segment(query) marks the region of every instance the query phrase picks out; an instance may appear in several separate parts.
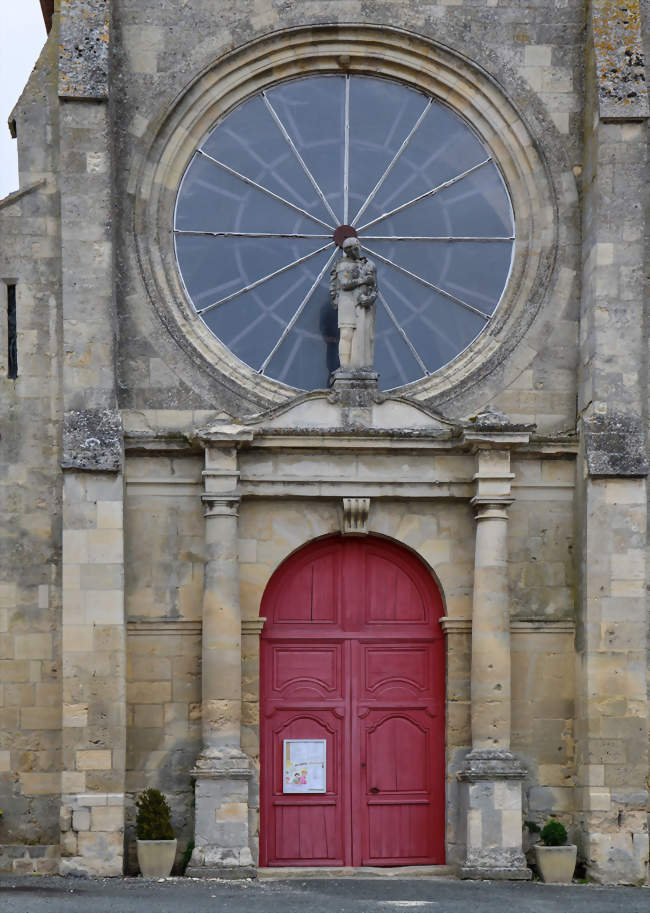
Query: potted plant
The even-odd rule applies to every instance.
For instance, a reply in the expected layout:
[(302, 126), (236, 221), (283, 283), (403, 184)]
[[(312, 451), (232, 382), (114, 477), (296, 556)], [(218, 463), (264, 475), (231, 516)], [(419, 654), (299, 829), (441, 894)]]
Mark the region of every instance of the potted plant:
[(544, 883), (571, 883), (575, 869), (577, 850), (576, 845), (567, 844), (567, 831), (563, 824), (555, 818), (551, 818), (541, 830), (541, 844), (535, 844), (535, 850), (538, 869)]
[(136, 800), (137, 815), (136, 820), (137, 854), (141, 874), (145, 877), (167, 877), (171, 872), (175, 858), (177, 844), (170, 818), (171, 814), (170, 808), (163, 794), (158, 789), (148, 788), (141, 793)]

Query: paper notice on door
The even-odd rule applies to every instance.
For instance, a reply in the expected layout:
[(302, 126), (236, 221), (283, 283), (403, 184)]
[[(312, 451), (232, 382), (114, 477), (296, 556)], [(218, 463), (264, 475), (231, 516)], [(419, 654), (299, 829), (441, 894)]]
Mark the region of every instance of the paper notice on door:
[(283, 793), (314, 793), (326, 791), (326, 740), (283, 740)]

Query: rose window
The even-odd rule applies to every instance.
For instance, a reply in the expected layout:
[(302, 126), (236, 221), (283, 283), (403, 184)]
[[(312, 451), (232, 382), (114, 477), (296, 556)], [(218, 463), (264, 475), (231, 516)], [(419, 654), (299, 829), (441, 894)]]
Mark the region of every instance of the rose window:
[(382, 390), (402, 386), (434, 373), (454, 359), (491, 323), (509, 277), (514, 243), (514, 222), (509, 195), (493, 156), (469, 125), (446, 105), (409, 86), (377, 77), (325, 75), (305, 77), (271, 87), (239, 105), (216, 124), (188, 164), (177, 196), (174, 235), (180, 273), (193, 308), (214, 335), (254, 371), (298, 389), (327, 389), (330, 373), (338, 367), (338, 322), (329, 295), (329, 274), (344, 239), (354, 234), (377, 267), (375, 366)]

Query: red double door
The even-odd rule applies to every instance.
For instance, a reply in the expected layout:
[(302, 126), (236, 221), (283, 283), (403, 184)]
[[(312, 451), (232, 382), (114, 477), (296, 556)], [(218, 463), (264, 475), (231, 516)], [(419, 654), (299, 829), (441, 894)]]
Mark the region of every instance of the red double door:
[[(438, 619), (443, 612), (439, 592), (428, 570), (410, 552), (380, 538), (332, 538), (309, 545), (281, 565), (266, 590), (260, 615), (267, 618), (261, 642), (261, 865), (387, 866), (444, 863), (444, 650)], [(283, 774), (287, 740), (325, 740), (326, 752), (325, 792), (286, 793)]]

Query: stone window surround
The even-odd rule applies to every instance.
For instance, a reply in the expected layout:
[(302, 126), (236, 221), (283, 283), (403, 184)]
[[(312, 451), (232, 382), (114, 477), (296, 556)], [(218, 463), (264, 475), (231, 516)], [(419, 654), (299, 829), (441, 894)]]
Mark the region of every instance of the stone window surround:
[(198, 76), (161, 118), (139, 168), (134, 168), (130, 189), (135, 195), (135, 241), (145, 283), (152, 303), (167, 328), (192, 361), (215, 378), (226, 378), (246, 396), (264, 397), (269, 407), (289, 401), (297, 395), (295, 389), (261, 376), (245, 365), (212, 335), (195, 312), (184, 291), (173, 254), (173, 213), (178, 186), (193, 153), (218, 119), (241, 102), (269, 85), (300, 75), (339, 72), (379, 74), (411, 85), (439, 98), (468, 121), (494, 155), (508, 187), (515, 215), (517, 239), (510, 279), (493, 323), (456, 359), (439, 372), (400, 389), (417, 399), (446, 398), (482, 377), (512, 352), (551, 291), (548, 285), (558, 243), (555, 194), (545, 162), (522, 117), (491, 76), (457, 53), (405, 31), (365, 25), (329, 25), (285, 30), (248, 43), (224, 57)]

